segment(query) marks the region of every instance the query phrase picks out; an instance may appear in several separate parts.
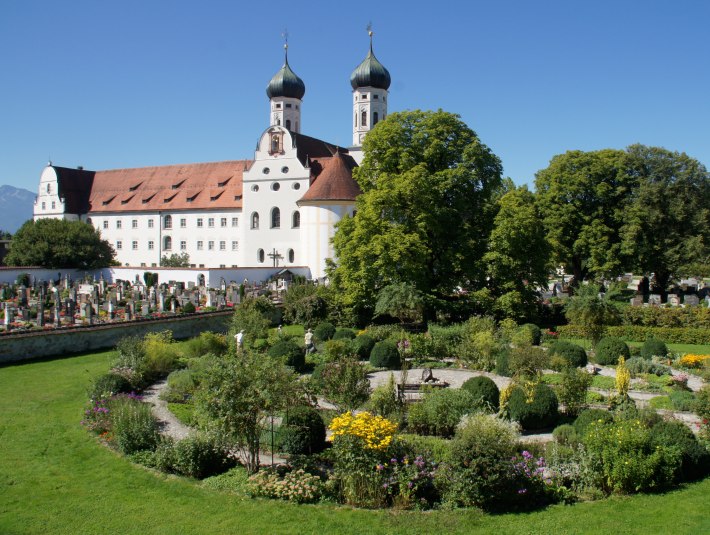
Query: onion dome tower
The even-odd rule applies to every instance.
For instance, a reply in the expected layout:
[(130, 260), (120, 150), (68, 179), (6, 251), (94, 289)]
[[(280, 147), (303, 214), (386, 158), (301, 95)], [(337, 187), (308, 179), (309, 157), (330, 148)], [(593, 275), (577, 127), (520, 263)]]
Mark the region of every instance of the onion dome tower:
[(293, 132), (300, 133), (302, 99), (305, 93), (305, 84), (291, 69), (288, 62), (288, 46), (287, 42), (284, 46), (285, 61), (283, 66), (273, 77), (267, 86), (266, 93), (270, 100), (270, 126), (283, 126)]
[(350, 80), (353, 91), (353, 108), (354, 112), (353, 133), (353, 145), (357, 147), (361, 146), (365, 135), (378, 121), (386, 119), (387, 109), (387, 97), (391, 79), (389, 72), (375, 57), (372, 44), (373, 32), (369, 30), (370, 44), (368, 55), (352, 73)]

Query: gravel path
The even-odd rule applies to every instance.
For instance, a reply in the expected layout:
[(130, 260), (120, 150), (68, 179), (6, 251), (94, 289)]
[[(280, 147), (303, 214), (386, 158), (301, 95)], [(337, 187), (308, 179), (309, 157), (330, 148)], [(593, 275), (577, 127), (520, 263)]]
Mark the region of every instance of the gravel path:
[(167, 386), (167, 380), (161, 380), (145, 390), (143, 397), (144, 401), (152, 404), (152, 412), (160, 424), (162, 434), (172, 437), (176, 440), (180, 440), (190, 435), (192, 431), (191, 428), (180, 422), (168, 408), (167, 403), (159, 397), (162, 392)]

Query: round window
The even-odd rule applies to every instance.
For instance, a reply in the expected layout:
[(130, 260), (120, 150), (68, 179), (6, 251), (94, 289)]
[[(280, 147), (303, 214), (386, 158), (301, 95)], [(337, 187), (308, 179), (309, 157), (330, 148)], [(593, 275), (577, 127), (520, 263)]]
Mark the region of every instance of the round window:
[(251, 190), (254, 192), (258, 192), (259, 190), (259, 186), (255, 184), (255, 186), (254, 184), (251, 188)]
[(292, 186), (293, 189), (296, 190), (300, 189), (300, 183), (294, 183)]
[(274, 191), (278, 191), (280, 188), (280, 184), (277, 182), (276, 182), (271, 185), (271, 189)]
[(269, 174), (270, 173), (270, 169), (267, 167), (266, 166), (263, 170), (264, 175), (265, 174)]
[(285, 174), (289, 172), (289, 168), (287, 166), (283, 166), (285, 167), (282, 167), (281, 172)]

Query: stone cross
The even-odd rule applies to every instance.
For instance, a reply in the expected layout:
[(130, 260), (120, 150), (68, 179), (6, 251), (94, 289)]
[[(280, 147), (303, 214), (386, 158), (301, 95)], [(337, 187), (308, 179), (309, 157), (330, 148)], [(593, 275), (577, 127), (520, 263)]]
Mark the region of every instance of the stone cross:
[(279, 259), (283, 259), (283, 255), (281, 255), (274, 247), (272, 251), (272, 252), (267, 255), (271, 258), (272, 258), (273, 262), (273, 267), (278, 267), (279, 265)]

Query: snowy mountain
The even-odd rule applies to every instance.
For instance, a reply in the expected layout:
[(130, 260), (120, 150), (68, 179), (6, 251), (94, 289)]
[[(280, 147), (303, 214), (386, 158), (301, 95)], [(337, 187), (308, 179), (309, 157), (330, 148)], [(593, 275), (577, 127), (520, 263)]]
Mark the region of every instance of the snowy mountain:
[(36, 194), (28, 190), (7, 185), (2, 185), (0, 188), (0, 230), (13, 233), (29, 219), (33, 218), (33, 206)]

